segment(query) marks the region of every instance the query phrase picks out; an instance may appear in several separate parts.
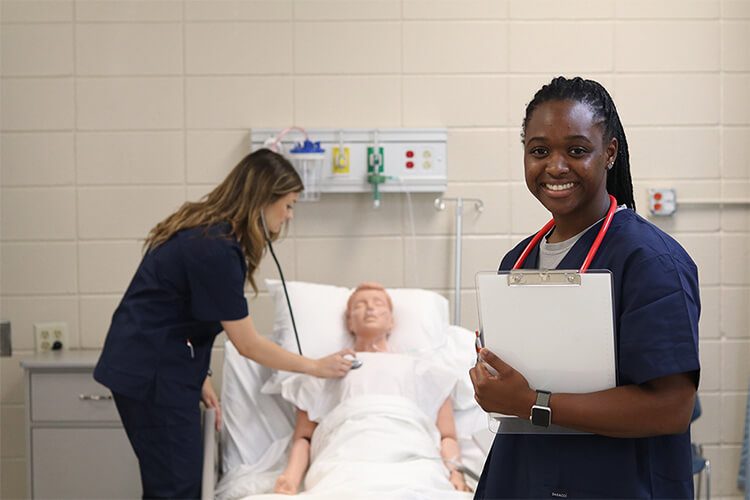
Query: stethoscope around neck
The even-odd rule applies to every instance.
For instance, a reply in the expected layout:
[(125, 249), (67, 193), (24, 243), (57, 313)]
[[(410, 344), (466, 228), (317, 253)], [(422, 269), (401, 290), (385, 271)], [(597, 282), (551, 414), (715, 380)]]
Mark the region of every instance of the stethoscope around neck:
[[(617, 208), (617, 202), (614, 196), (609, 193), (610, 204), (602, 226), (585, 259), (579, 271), (580, 274), (585, 273), (589, 267), (609, 227)], [(555, 224), (554, 217), (540, 231), (539, 230), (528, 244), (515, 263), (511, 270), (516, 270), (520, 269), (531, 251), (539, 242), (552, 228)]]

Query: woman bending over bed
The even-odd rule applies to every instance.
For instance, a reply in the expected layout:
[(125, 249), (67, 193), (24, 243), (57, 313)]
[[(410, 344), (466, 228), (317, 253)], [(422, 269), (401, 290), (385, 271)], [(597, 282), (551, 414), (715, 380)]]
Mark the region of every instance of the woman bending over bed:
[(305, 489), (308, 494), (320, 493), (327, 495), (347, 492), (388, 493), (390, 499), (402, 492), (406, 497), (418, 489), (428, 498), (465, 498), (470, 491), (461, 472), (456, 469), (460, 456), (450, 395), (457, 376), (434, 361), (388, 352), (387, 339), (394, 324), (392, 301), (384, 288), (376, 283), (362, 283), (350, 296), (347, 306), (347, 324), (355, 340), (355, 350), (362, 366), (340, 379), (320, 379), (296, 375), (284, 382), (281, 395), (298, 408), (292, 447), (286, 469), (277, 479), (274, 492), (295, 495), (306, 472)]

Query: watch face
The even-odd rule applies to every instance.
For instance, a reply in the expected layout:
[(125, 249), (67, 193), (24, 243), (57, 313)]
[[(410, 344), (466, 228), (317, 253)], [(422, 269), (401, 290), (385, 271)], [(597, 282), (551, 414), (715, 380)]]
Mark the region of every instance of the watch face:
[(551, 409), (546, 407), (532, 406), (531, 420), (532, 424), (540, 426), (549, 427), (551, 419)]

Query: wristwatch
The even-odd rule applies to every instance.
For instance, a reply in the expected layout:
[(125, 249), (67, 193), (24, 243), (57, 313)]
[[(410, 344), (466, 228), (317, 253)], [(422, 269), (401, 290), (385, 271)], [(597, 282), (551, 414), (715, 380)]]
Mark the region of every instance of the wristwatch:
[(552, 411), (549, 404), (551, 393), (548, 391), (537, 390), (537, 395), (536, 404), (532, 406), (530, 421), (535, 425), (545, 427), (549, 427), (551, 423), (551, 417)]

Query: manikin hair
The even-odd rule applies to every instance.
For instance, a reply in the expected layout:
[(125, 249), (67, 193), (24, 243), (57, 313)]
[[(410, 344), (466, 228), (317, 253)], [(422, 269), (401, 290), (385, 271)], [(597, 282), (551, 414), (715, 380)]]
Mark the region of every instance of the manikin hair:
[(628, 145), (622, 125), (613, 100), (605, 88), (598, 82), (577, 77), (570, 79), (561, 76), (555, 78), (536, 92), (532, 101), (528, 104), (522, 126), (522, 141), (525, 141), (526, 127), (533, 112), (539, 104), (549, 101), (559, 101), (570, 100), (588, 105), (604, 128), (604, 139), (605, 143), (614, 138), (617, 142), (617, 154), (613, 167), (607, 173), (607, 191), (616, 198), (617, 202), (635, 210), (635, 205), (629, 161), (629, 154)]

